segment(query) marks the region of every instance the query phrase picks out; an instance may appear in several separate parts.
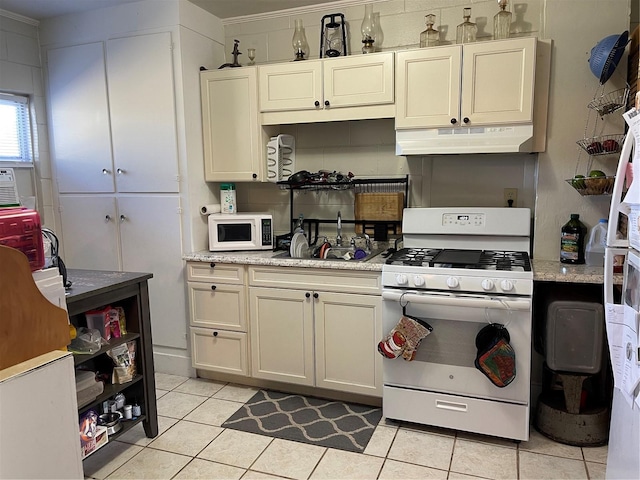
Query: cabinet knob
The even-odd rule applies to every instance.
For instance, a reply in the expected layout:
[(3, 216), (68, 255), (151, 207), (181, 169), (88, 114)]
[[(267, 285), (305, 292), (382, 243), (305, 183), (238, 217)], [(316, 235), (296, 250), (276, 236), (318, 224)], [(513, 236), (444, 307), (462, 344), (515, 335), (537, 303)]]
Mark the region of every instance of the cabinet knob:
[(217, 265), (213, 262), (210, 263), (210, 268), (213, 268)]
[(315, 106), (318, 107), (320, 106), (320, 102), (316, 100), (314, 103)]
[(324, 105), (328, 107), (329, 105), (330, 107), (330, 102), (327, 100), (325, 100)]
[(313, 296), (315, 299), (319, 298), (319, 294), (318, 293), (314, 293)]
[(120, 221), (121, 223), (125, 221), (126, 219), (127, 221), (127, 217), (124, 215), (120, 215)]
[(217, 337), (218, 336), (218, 332), (216, 331), (214, 331), (213, 334), (214, 337)]
[(106, 216), (105, 214), (105, 222), (109, 222), (111, 220), (111, 216), (107, 214)]
[(311, 294), (308, 292), (306, 292), (305, 295), (306, 298), (310, 298)]
[(470, 119), (468, 117), (464, 117), (463, 120), (464, 123), (466, 124), (470, 122)]
[(451, 124), (456, 124), (457, 122), (458, 121), (454, 118), (453, 117), (450, 121)]
[(125, 170), (124, 170), (120, 168), (119, 167), (116, 171), (118, 175), (121, 175), (125, 173)]
[(258, 175), (255, 173), (253, 173), (252, 176), (252, 178), (256, 179)]
[(216, 290), (217, 286), (216, 288), (216, 285), (211, 285), (211, 290)]
[(105, 168), (103, 168), (102, 171), (103, 174), (106, 175), (110, 174), (110, 170), (109, 170)]

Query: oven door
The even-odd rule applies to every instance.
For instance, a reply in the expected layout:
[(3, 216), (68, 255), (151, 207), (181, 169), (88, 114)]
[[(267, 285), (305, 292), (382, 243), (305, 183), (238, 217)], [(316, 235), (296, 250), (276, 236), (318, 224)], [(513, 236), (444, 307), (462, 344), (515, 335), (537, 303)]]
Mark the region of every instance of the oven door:
[[(383, 378), (385, 386), (391, 386), (518, 403), (528, 404), (530, 387), (531, 325), (531, 298), (431, 292), (427, 293), (409, 291), (385, 289), (383, 293), (383, 335), (393, 329), (401, 318), (404, 306), (408, 315), (424, 319), (433, 327), (433, 331), (421, 342), (414, 361), (406, 361), (400, 357), (383, 361)], [(496, 387), (474, 364), (477, 353), (475, 342), (478, 332), (489, 323), (503, 324), (509, 332), (511, 345), (516, 354), (516, 378), (504, 388)]]

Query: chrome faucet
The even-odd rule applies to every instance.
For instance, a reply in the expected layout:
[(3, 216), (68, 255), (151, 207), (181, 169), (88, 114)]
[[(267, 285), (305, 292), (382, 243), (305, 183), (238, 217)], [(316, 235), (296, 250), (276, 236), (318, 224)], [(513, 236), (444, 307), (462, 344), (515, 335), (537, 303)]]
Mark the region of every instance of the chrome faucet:
[(342, 246), (342, 234), (341, 236), (342, 228), (342, 224), (341, 213), (342, 212), (338, 211), (337, 218), (337, 231), (336, 242), (336, 246)]

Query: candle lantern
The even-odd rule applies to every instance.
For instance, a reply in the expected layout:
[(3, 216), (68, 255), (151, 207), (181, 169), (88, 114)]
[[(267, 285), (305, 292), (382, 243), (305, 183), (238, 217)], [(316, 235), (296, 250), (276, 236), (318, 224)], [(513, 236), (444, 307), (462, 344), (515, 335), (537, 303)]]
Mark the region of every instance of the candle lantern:
[(347, 56), (347, 45), (346, 38), (345, 19), (343, 14), (338, 13), (326, 15), (322, 17), (321, 28), (320, 51), (320, 58), (343, 56)]

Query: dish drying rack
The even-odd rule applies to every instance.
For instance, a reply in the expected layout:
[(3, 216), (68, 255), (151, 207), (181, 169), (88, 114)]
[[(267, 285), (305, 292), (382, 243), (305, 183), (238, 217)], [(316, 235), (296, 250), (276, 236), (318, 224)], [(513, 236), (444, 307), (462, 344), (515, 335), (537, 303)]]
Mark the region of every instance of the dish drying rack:
[(281, 134), (271, 138), (267, 145), (267, 175), (268, 181), (275, 183), (283, 181), (287, 181), (295, 170), (295, 139), (292, 135)]
[[(629, 85), (605, 94), (602, 85), (596, 91), (593, 100), (587, 105), (589, 112), (585, 126), (583, 138), (575, 143), (580, 147), (578, 154), (574, 177), (565, 181), (583, 196), (596, 195), (611, 195), (616, 176), (586, 177), (592, 169), (594, 157), (619, 154), (625, 139), (625, 134), (602, 134), (603, 124), (598, 135), (598, 119), (604, 120), (604, 117), (626, 107), (630, 88)], [(584, 177), (577, 177), (583, 151), (589, 156)], [(592, 112), (596, 113), (591, 136), (587, 136)]]
[[(286, 181), (276, 182), (282, 190), (289, 190), (290, 196), (291, 233), (276, 237), (276, 249), (278, 249), (278, 244), (284, 241), (283, 247), (286, 246), (287, 236), (289, 241), (298, 217), (294, 217), (294, 192), (299, 191), (312, 191), (317, 192), (335, 190), (352, 190), (356, 193), (404, 193), (403, 209), (408, 206), (409, 176), (405, 175), (404, 177), (388, 178), (351, 179), (347, 182), (333, 182), (311, 183), (300, 185), (292, 185)], [(369, 228), (378, 231), (387, 229), (396, 234), (400, 233), (402, 222), (400, 221), (352, 220), (341, 219), (343, 224), (353, 224), (362, 225), (363, 229)], [(319, 224), (336, 224), (337, 219), (321, 219), (305, 218), (304, 221), (310, 246), (315, 245), (319, 237)], [(379, 239), (374, 236), (374, 241)]]

